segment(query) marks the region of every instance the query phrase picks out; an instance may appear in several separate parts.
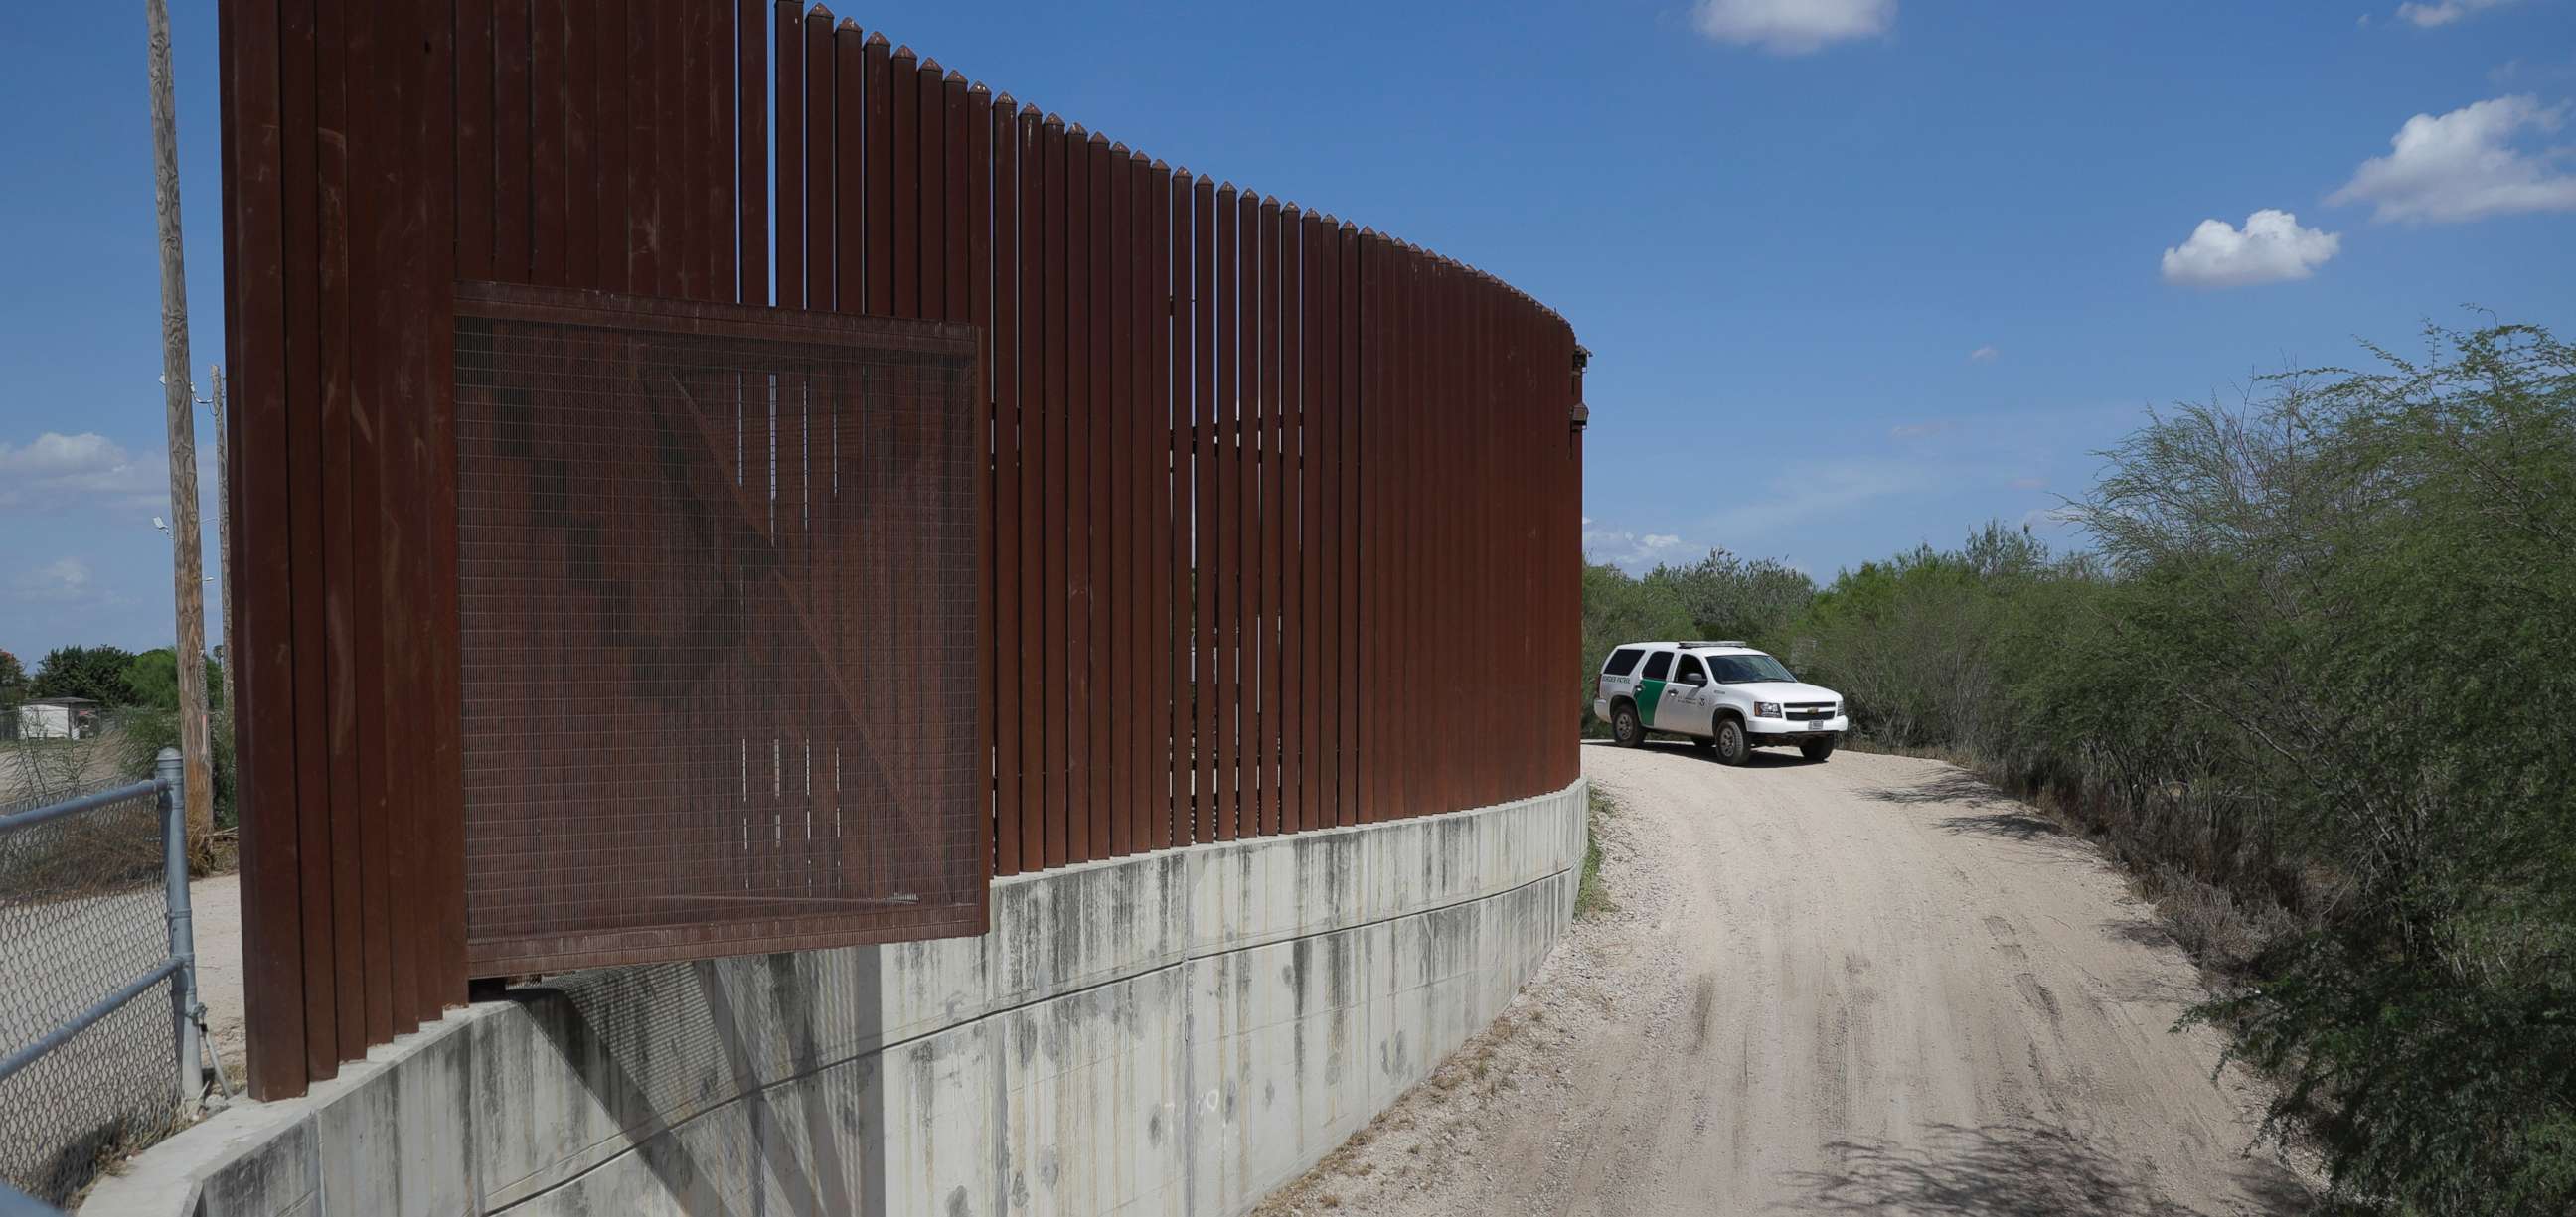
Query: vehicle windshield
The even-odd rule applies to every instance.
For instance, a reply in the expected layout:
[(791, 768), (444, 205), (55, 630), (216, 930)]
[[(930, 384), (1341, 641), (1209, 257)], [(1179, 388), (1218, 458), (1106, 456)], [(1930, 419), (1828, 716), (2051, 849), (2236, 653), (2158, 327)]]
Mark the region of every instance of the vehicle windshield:
[(1715, 681), (1724, 684), (1737, 684), (1763, 682), (1792, 682), (1797, 679), (1779, 660), (1767, 654), (1714, 655), (1705, 657)]

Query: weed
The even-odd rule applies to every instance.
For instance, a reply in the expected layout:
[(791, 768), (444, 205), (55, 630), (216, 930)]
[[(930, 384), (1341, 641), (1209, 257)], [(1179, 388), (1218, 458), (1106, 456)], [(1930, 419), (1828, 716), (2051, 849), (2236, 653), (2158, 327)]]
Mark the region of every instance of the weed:
[(1616, 812), (1617, 804), (1596, 785), (1590, 788), (1585, 852), (1575, 904), (1575, 912), (1578, 917), (1587, 917), (1615, 911), (1617, 905), (1607, 892), (1601, 873), (1603, 860), (1602, 837), (1607, 822)]

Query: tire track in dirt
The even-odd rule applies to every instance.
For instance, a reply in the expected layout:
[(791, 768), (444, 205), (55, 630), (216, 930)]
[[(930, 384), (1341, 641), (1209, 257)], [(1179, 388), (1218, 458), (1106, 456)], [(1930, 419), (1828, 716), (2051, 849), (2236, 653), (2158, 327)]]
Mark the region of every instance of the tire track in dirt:
[(1613, 911), (1577, 922), (1525, 992), (1492, 1027), (1302, 1181), (1271, 1197), (1263, 1213), (1353, 1212), (1411, 1217), (1555, 1213), (1616, 1217), (1779, 1212), (2055, 1213), (2163, 1217), (2300, 1211), (2309, 1195), (2301, 1176), (2253, 1145), (2260, 1094), (2240, 1070), (2213, 1074), (2224, 1043), (2208, 1028), (2171, 1029), (2198, 989), (2195, 971), (2099, 856), (1945, 763), (1843, 752), (1821, 766), (1763, 752), (1746, 768), (1724, 768), (1688, 749), (1585, 747), (1585, 773), (1622, 805), (1602, 839)]

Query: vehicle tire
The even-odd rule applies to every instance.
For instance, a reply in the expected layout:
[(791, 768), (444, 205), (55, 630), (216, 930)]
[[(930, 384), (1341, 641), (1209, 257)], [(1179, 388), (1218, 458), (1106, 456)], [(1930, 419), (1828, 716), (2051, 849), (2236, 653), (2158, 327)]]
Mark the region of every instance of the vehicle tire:
[(1722, 718), (1717, 722), (1714, 747), (1717, 758), (1721, 763), (1732, 766), (1744, 764), (1750, 755), (1751, 749), (1748, 738), (1741, 723), (1732, 718)]
[(1833, 740), (1807, 741), (1800, 745), (1800, 752), (1809, 763), (1824, 763), (1832, 754), (1837, 746)]
[(1614, 743), (1622, 748), (1637, 748), (1644, 742), (1645, 732), (1633, 705), (1623, 702), (1613, 708), (1611, 723)]

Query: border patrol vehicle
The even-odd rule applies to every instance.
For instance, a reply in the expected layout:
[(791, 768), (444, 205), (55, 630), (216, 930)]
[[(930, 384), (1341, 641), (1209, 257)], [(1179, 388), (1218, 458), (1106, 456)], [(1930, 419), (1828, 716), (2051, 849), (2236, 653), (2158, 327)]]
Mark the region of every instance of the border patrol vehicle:
[(1596, 681), (1595, 714), (1611, 724), (1615, 743), (1636, 748), (1651, 733), (1684, 736), (1730, 765), (1743, 763), (1757, 746), (1796, 746), (1811, 763), (1829, 758), (1848, 723), (1842, 698), (1835, 691), (1800, 682), (1779, 660), (1740, 641), (1681, 640), (1632, 643), (1612, 650)]

